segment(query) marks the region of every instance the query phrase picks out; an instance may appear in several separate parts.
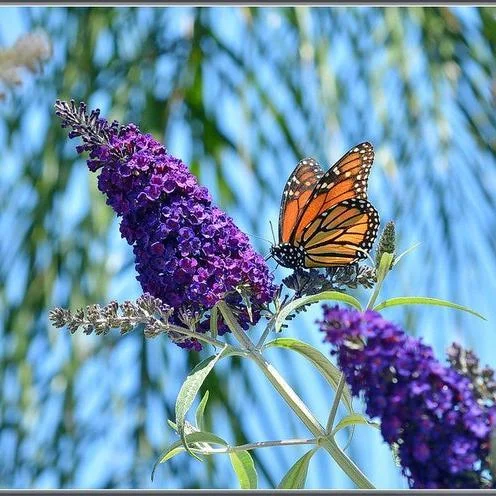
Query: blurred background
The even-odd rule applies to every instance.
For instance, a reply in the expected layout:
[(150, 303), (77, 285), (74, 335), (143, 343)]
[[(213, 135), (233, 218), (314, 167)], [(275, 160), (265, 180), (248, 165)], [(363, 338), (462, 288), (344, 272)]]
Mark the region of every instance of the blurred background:
[[(5, 50), (25, 34), (42, 28), (51, 40), (53, 54), (44, 62), (42, 74), (22, 73), (22, 85), (1, 88), (0, 119), (0, 486), (7, 488), (237, 488), (228, 459), (220, 455), (202, 464), (183, 454), (158, 468), (154, 482), (149, 479), (153, 464), (164, 446), (177, 439), (165, 420), (173, 417), (174, 399), (188, 371), (202, 356), (181, 350), (164, 338), (146, 341), (138, 331), (121, 338), (117, 331), (102, 338), (53, 329), (46, 317), (55, 304), (71, 308), (139, 296), (131, 249), (119, 236), (118, 223), (84, 164), (52, 112), (56, 98), (83, 100), (109, 118), (139, 123), (141, 129), (162, 140), (173, 154), (182, 158), (239, 226), (253, 236), (253, 244), (265, 255), (271, 246), (254, 235), (271, 239), (269, 220), (276, 224), (283, 183), (300, 158), (312, 155), (327, 168), (352, 146), (366, 139), (374, 143), (376, 154), (368, 194), (384, 221), (395, 219), (400, 252), (420, 240), (421, 246), (401, 262), (388, 278), (382, 296), (425, 295), (454, 300), (487, 315), (488, 322), (443, 308), (384, 310), (384, 314), (433, 346), (440, 357), (453, 339), (476, 350), (483, 362), (496, 366), (494, 312), (496, 269), (496, 111), (496, 8), (441, 8), (35, 8), (0, 8), (0, 50)], [(276, 397), (255, 368), (235, 360), (225, 360), (205, 384), (210, 393), (207, 427), (235, 443), (306, 436), (307, 432)], [(348, 453), (379, 488), (407, 487), (378, 431), (358, 426)], [(305, 362), (278, 349), (267, 354), (324, 423), (333, 397), (319, 376)], [(300, 446), (253, 451), (262, 488), (275, 487), (291, 464), (305, 452)], [(324, 451), (311, 461), (307, 488), (349, 488), (354, 486)], [(317, 306), (293, 321), (286, 333), (311, 343), (327, 353), (314, 322), (320, 312)], [(288, 273), (279, 267), (274, 275), (278, 281)], [(358, 290), (354, 294), (365, 302), (368, 295)]]

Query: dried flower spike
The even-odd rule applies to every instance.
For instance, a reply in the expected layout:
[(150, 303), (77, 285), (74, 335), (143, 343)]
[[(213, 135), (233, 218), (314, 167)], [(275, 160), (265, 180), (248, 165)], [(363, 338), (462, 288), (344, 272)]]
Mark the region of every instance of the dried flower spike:
[(473, 386), (474, 392), (480, 403), (489, 406), (496, 405), (496, 381), (494, 375), (494, 370), (488, 367), (481, 368), (479, 359), (472, 350), (465, 350), (458, 343), (453, 343), (447, 351), (447, 358), (453, 368), (470, 380)]
[(120, 304), (114, 301), (103, 307), (95, 304), (87, 306), (72, 313), (68, 309), (56, 308), (50, 311), (49, 318), (54, 326), (58, 328), (66, 327), (73, 333), (82, 328), (86, 334), (105, 334), (114, 329), (120, 329), (122, 334), (129, 332), (140, 324), (145, 324), (145, 334), (148, 338), (163, 333), (169, 333), (169, 320), (172, 314), (172, 309), (166, 305), (159, 299), (145, 293), (134, 302), (126, 301)]
[(348, 266), (327, 268), (325, 274), (316, 269), (305, 270), (301, 268), (295, 269), (293, 273), (282, 281), (285, 286), (295, 291), (295, 296), (298, 297), (312, 295), (325, 291), (334, 290), (343, 290), (346, 288), (356, 288), (361, 285), (367, 288), (372, 287), (375, 282), (375, 269), (365, 265), (353, 264)]
[[(7, 87), (12, 87), (22, 83), (22, 70), (25, 69), (33, 73), (37, 72), (41, 67), (43, 63), (51, 57), (52, 53), (52, 49), (50, 41), (47, 35), (42, 31), (29, 33), (18, 39), (11, 48), (0, 49), (0, 82)], [(5, 98), (5, 94), (0, 91), (0, 99)]]

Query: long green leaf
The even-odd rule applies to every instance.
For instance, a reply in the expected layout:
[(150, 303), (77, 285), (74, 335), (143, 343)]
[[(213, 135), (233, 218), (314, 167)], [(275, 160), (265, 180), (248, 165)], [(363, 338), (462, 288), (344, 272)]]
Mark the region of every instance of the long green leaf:
[(318, 448), (312, 448), (312, 449), (296, 461), (283, 478), (278, 486), (278, 489), (303, 489), (305, 485), (309, 464), (312, 457)]
[(469, 308), (449, 301), (436, 298), (426, 297), (412, 297), (399, 297), (388, 299), (380, 303), (373, 308), (376, 312), (391, 307), (405, 305), (426, 305), (441, 306), (455, 309), (467, 312), (484, 320), (486, 320), (486, 318), (477, 312)]
[[(340, 370), (323, 354), (318, 350), (309, 344), (293, 338), (279, 338), (266, 343), (265, 348), (275, 347), (284, 348), (297, 352), (311, 362), (336, 392), (341, 375)], [(349, 388), (345, 385), (343, 389), (342, 397), (343, 401), (350, 413), (353, 413), (352, 398)]]
[(248, 451), (236, 451), (228, 453), (230, 460), (239, 482), (241, 489), (256, 489), (258, 486), (258, 478), (254, 463), (252, 458)]
[[(198, 443), (202, 443), (213, 444), (223, 446), (228, 446), (228, 444), (225, 440), (214, 434), (209, 432), (196, 432), (184, 435), (188, 443), (185, 443), (194, 445)], [(172, 444), (163, 451), (155, 463), (151, 475), (151, 479), (153, 480), (155, 471), (158, 465), (165, 462), (180, 453), (186, 450), (184, 441), (181, 439)], [(199, 447), (193, 448), (196, 452), (201, 448)], [(202, 460), (198, 457), (199, 460)]]
[(420, 243), (422, 242), (418, 242), (416, 243), (406, 250), (399, 255), (394, 258), (393, 266), (396, 266), (403, 257), (404, 257), (415, 249), (422, 244)]
[(217, 338), (218, 332), (218, 308), (216, 305), (211, 309), (210, 322), (210, 333), (213, 338)]
[(209, 391), (207, 390), (201, 400), (198, 406), (197, 410), (195, 414), (196, 422), (196, 424), (199, 430), (202, 431), (204, 430), (204, 413), (205, 409), (209, 396)]
[(359, 301), (355, 298), (347, 294), (336, 291), (325, 291), (318, 294), (304, 297), (298, 299), (285, 306), (280, 312), (276, 318), (275, 325), (275, 331), (279, 332), (286, 318), (297, 309), (302, 306), (322, 301), (329, 300), (340, 301), (348, 304), (359, 310), (362, 309)]
[(333, 436), (338, 432), (344, 428), (360, 424), (367, 425), (377, 428), (381, 428), (379, 424), (370, 420), (359, 414), (353, 414), (345, 417), (340, 421), (332, 431), (330, 435)]
[[(195, 398), (201, 386), (210, 372), (218, 361), (223, 357), (229, 354), (224, 347), (221, 352), (202, 361), (189, 373), (180, 390), (177, 397), (175, 409), (178, 432), (187, 450), (189, 451), (184, 429), (186, 415), (192, 405)], [(199, 458), (192, 453), (189, 453), (196, 458)]]

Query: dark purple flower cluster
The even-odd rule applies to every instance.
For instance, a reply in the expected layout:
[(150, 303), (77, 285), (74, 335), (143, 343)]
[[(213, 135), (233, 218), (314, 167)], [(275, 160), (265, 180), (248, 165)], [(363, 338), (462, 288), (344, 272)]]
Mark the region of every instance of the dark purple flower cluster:
[(354, 395), (364, 394), (367, 415), (381, 419), (381, 430), (384, 440), (398, 445), (403, 472), (408, 478), (411, 488), (480, 488), (487, 457), (491, 430), (496, 424), (495, 408), (485, 408), (478, 403), (469, 380), (451, 368), (444, 366), (435, 359), (432, 349), (417, 339), (407, 335), (398, 327), (382, 318), (380, 314), (373, 311), (359, 312), (355, 310), (324, 306), (324, 319), (319, 322), (321, 330), (326, 333), (325, 341), (332, 343), (337, 348), (332, 352), (338, 356), (338, 365), (344, 373)]
[[(73, 120), (65, 116), (67, 105), (57, 112), (62, 118), (64, 124), (73, 128), (72, 136), (80, 136), (84, 139), (77, 152), (89, 151), (88, 167), (92, 171), (101, 170), (98, 180), (98, 188), (107, 195), (107, 202), (122, 219), (120, 229), (122, 236), (133, 246), (139, 282), (144, 290), (179, 311), (205, 316), (197, 329), (201, 331), (208, 329), (205, 313), (222, 299), (226, 299), (234, 308), (245, 329), (250, 320), (245, 299), (235, 289), (243, 285), (249, 289), (252, 324), (260, 318), (259, 307), (271, 300), (275, 291), (271, 275), (263, 257), (254, 251), (247, 236), (238, 229), (231, 218), (213, 204), (207, 189), (198, 185), (196, 179), (181, 160), (170, 155), (163, 146), (150, 135), (141, 133), (134, 124), (122, 127), (115, 124), (109, 125), (94, 112), (88, 118), (84, 107), (78, 109), (89, 124), (85, 127), (83, 116)], [(184, 347), (198, 350), (202, 347), (196, 339), (178, 343)], [(228, 329), (220, 322), (219, 334)]]

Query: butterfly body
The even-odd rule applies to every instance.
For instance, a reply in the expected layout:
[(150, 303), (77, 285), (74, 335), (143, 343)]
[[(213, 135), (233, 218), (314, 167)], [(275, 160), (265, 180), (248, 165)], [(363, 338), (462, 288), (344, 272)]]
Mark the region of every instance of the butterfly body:
[(370, 143), (364, 142), (353, 148), (325, 173), (317, 162), (311, 158), (301, 160), (287, 181), (283, 194), (279, 219), (279, 243), (271, 248), (271, 254), (278, 263), (289, 268), (331, 267), (348, 265), (366, 257), (374, 242), (379, 224), (379, 217), (377, 211), (367, 200), (366, 191), (368, 177), (373, 160), (373, 149)]
[(297, 248), (289, 243), (280, 243), (282, 244), (275, 245), (271, 247), (271, 254), (276, 261), (281, 265), (288, 268), (296, 268), (304, 266), (305, 258), (305, 254), (304, 250), (301, 246)]

